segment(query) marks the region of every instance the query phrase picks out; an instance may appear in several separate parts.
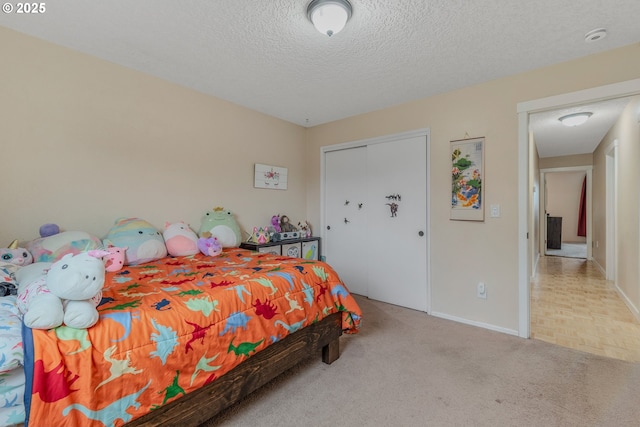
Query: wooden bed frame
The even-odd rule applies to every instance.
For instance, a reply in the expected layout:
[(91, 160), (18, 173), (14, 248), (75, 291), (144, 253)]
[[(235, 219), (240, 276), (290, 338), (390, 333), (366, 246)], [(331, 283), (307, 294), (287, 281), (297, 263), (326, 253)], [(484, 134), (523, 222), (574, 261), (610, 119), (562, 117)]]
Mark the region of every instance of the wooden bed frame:
[(178, 425), (183, 427), (200, 425), (214, 418), (216, 414), (229, 407), (260, 387), (306, 358), (316, 354), (322, 349), (322, 362), (330, 364), (339, 358), (339, 338), (342, 334), (342, 312), (337, 312), (316, 323), (291, 334), (251, 357), (227, 373), (211, 383), (156, 410), (127, 424), (127, 427), (142, 426)]

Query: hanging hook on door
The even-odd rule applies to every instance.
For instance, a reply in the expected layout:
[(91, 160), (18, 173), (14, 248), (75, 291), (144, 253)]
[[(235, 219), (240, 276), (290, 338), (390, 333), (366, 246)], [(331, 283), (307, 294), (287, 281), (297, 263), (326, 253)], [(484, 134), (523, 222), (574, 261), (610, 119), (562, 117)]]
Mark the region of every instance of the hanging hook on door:
[(350, 201), (349, 200), (345, 200), (344, 206), (345, 204), (345, 206), (349, 205)]
[(358, 208), (359, 210), (362, 209), (363, 205), (363, 203), (358, 203)]
[(351, 222), (346, 218), (344, 218), (344, 223), (346, 224)]

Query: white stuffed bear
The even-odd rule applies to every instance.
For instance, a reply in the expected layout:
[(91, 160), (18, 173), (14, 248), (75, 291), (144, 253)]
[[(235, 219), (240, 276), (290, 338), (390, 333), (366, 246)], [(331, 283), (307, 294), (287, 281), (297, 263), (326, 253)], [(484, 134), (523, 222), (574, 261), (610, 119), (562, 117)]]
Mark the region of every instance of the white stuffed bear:
[(24, 314), (23, 322), (27, 327), (35, 329), (51, 329), (64, 324), (70, 327), (81, 329), (91, 327), (98, 321), (99, 315), (96, 308), (101, 299), (105, 276), (105, 265), (101, 258), (109, 253), (98, 249), (87, 252), (83, 252), (76, 255), (68, 254), (55, 263), (35, 263), (19, 270), (16, 276), (19, 285), (17, 302), (19, 310)]

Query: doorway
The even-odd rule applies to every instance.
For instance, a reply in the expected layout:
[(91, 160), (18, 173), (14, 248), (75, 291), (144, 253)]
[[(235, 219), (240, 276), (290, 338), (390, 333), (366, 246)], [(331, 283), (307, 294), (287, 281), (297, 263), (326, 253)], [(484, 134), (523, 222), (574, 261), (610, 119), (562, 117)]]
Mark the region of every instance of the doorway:
[[(636, 319), (638, 311), (635, 305), (638, 277), (636, 257), (623, 256), (619, 261), (615, 255), (598, 247), (596, 260), (589, 256), (589, 261), (559, 260), (545, 255), (539, 264), (531, 286), (531, 337), (567, 347), (624, 360), (640, 361), (640, 346), (635, 344), (640, 338), (640, 316)], [(609, 236), (615, 239), (617, 234), (621, 233), (629, 248), (639, 244), (638, 229), (630, 223), (640, 221), (640, 211), (634, 206), (639, 200), (628, 192), (624, 192), (631, 203), (618, 200), (616, 187), (619, 174), (624, 172), (621, 182), (629, 188), (630, 184), (637, 182), (637, 176), (632, 170), (635, 166), (617, 171), (617, 136), (621, 137), (623, 154), (637, 161), (640, 156), (640, 128), (636, 121), (636, 105), (640, 109), (640, 97), (623, 97), (622, 101), (625, 106), (601, 140), (589, 159), (593, 164), (591, 175), (595, 174), (599, 189), (596, 193), (593, 212), (596, 224), (595, 242), (607, 247), (617, 245)], [(541, 169), (541, 189), (548, 194), (550, 178), (560, 176), (556, 169)], [(539, 159), (542, 168), (552, 162), (559, 164), (567, 162), (567, 158)], [(616, 231), (617, 210), (626, 220), (622, 229)], [(620, 264), (627, 273), (618, 284), (615, 271)], [(559, 207), (550, 208), (549, 200), (546, 196), (541, 203), (556, 214)], [(540, 254), (549, 254), (545, 245), (541, 244)], [(573, 172), (578, 174), (577, 182), (583, 177), (584, 172)], [(606, 277), (613, 277), (613, 281), (607, 282)], [(565, 191), (564, 199), (571, 196)], [(605, 238), (605, 221), (608, 231)], [(544, 233), (539, 242), (544, 243)], [(574, 214), (572, 207), (569, 217)], [(575, 182), (574, 189), (580, 184)], [(541, 215), (546, 212), (541, 208)]]
[[(540, 199), (538, 216), (540, 221), (539, 251), (541, 255), (565, 256), (575, 258), (592, 259), (592, 195), (592, 165), (586, 166), (562, 167), (540, 169)], [(561, 226), (560, 247), (551, 247), (547, 241), (549, 235), (548, 224), (548, 217), (554, 218), (559, 217)], [(580, 236), (578, 232), (579, 211), (581, 202), (581, 195), (583, 179), (585, 184), (584, 194), (585, 198), (585, 205), (584, 236)]]
[(535, 243), (538, 238), (534, 233), (535, 228), (533, 218), (538, 217), (532, 209), (538, 196), (535, 192), (537, 185), (530, 172), (538, 167), (532, 155), (532, 143), (529, 128), (529, 115), (533, 113), (556, 108), (579, 105), (583, 103), (633, 96), (640, 94), (640, 79), (628, 81), (536, 100), (520, 103), (517, 107), (519, 123), (518, 140), (518, 171), (519, 246), (519, 336), (529, 338), (531, 334), (531, 314), (530, 307), (531, 297), (530, 280), (535, 262), (534, 251), (538, 251), (538, 247)]

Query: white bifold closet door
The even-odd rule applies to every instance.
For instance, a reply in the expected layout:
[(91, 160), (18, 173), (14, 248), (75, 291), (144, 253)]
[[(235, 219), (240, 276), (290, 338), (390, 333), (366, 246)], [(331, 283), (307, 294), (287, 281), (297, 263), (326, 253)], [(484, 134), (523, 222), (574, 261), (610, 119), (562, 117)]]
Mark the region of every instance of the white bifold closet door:
[(366, 146), (328, 152), (325, 155), (325, 206), (326, 230), (323, 245), (327, 261), (336, 271), (352, 293), (368, 296), (367, 270), (368, 262), (366, 248), (367, 224), (364, 205), (367, 194), (366, 177)]
[(378, 300), (423, 311), (428, 310), (427, 269), (427, 136), (418, 136), (371, 144), (362, 147), (325, 152), (325, 214), (327, 229), (325, 235), (325, 251), (327, 262), (333, 266), (352, 292)]

